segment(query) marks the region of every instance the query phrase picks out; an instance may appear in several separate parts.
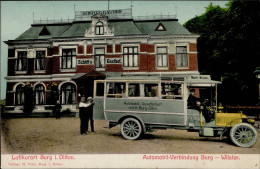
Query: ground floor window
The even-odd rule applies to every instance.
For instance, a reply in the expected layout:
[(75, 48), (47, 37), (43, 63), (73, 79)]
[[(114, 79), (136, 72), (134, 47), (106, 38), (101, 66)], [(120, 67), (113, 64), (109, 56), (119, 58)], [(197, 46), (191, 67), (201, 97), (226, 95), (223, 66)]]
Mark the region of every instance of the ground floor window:
[(61, 103), (64, 104), (72, 104), (76, 103), (76, 86), (72, 83), (66, 83), (62, 85), (61, 88)]
[(24, 92), (23, 85), (21, 84), (16, 87), (15, 100), (15, 104), (18, 105), (23, 105), (24, 101)]
[(45, 101), (45, 93), (44, 86), (42, 84), (38, 84), (35, 88), (35, 98), (36, 100), (35, 101), (36, 105), (43, 105)]

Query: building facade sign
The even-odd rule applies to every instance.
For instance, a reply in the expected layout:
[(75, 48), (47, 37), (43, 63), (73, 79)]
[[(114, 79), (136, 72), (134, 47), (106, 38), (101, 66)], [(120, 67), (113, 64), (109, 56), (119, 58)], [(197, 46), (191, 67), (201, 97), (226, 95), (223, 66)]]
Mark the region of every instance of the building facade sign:
[(122, 64), (122, 59), (120, 58), (107, 58), (106, 60), (106, 64)]
[(93, 65), (94, 63), (93, 59), (77, 59), (77, 65)]
[(125, 18), (130, 17), (131, 19), (132, 15), (132, 10), (130, 9), (118, 9), (116, 10), (105, 10), (89, 11), (75, 11), (75, 18), (76, 20), (80, 20), (91, 19), (91, 16), (98, 14), (98, 13), (104, 15), (109, 16), (110, 20), (112, 18)]

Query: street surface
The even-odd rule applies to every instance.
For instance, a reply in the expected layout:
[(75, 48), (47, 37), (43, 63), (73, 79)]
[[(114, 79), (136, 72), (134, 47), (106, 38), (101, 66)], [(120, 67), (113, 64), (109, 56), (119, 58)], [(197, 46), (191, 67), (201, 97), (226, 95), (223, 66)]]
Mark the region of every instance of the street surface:
[(156, 132), (146, 133), (141, 140), (136, 140), (132, 141), (122, 139), (120, 132), (120, 127), (118, 126), (111, 129), (102, 128), (108, 123), (105, 121), (95, 121), (95, 133), (88, 132), (88, 135), (80, 135), (79, 129), (80, 121), (78, 117), (63, 117), (57, 120), (54, 118), (17, 118), (2, 120), (2, 135), (1, 139), (2, 143), (1, 148), (2, 153), (15, 153), (32, 154), (36, 153), (53, 154), (63, 153), (72, 154), (142, 154), (146, 153), (161, 154), (260, 154), (260, 131), (258, 128), (258, 142), (251, 148), (244, 148), (238, 147), (229, 142), (227, 138), (223, 138), (220, 142), (219, 138), (203, 138), (198, 137), (198, 133), (191, 133), (184, 130), (174, 130), (170, 129), (166, 130), (157, 130)]

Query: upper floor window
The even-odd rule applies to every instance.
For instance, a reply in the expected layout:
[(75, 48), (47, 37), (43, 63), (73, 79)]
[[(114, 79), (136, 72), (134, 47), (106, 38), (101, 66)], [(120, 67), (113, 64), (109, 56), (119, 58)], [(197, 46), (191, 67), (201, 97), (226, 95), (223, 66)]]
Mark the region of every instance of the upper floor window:
[(98, 35), (103, 35), (104, 33), (104, 27), (102, 22), (97, 22), (95, 29), (95, 34)]
[(95, 56), (94, 54), (95, 66), (97, 68), (104, 68), (105, 66), (105, 48), (95, 48)]
[(63, 69), (67, 69), (76, 68), (76, 49), (63, 49), (62, 51), (61, 68)]
[(72, 83), (66, 83), (62, 85), (61, 88), (61, 103), (64, 104), (71, 104), (76, 103), (76, 86)]
[(177, 67), (187, 67), (188, 65), (188, 57), (187, 50), (187, 46), (177, 46), (176, 50), (177, 52), (176, 51), (177, 61), (176, 59), (177, 63)]
[(124, 47), (123, 50), (123, 59), (124, 67), (138, 67), (139, 63), (138, 65), (138, 47)]
[(34, 64), (35, 64), (35, 70), (45, 70), (45, 51), (36, 51), (36, 56)]
[(19, 51), (17, 54), (16, 66), (16, 70), (18, 71), (22, 71), (27, 70), (27, 52), (25, 51)]
[(167, 47), (157, 47), (157, 66), (160, 67), (167, 67), (168, 65), (168, 58), (167, 51)]
[(16, 87), (15, 100), (15, 104), (18, 105), (23, 105), (24, 101), (24, 89), (22, 84), (21, 84)]
[(35, 101), (36, 105), (43, 105), (45, 100), (45, 93), (44, 86), (42, 84), (38, 84), (37, 86), (36, 84), (35, 91), (35, 98), (36, 100)]

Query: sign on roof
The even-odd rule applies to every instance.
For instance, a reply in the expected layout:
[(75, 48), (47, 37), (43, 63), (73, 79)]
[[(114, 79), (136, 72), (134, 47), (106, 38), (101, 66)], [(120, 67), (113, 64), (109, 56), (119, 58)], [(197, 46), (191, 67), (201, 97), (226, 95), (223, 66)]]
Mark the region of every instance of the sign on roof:
[(75, 11), (75, 20), (90, 20), (92, 16), (99, 13), (100, 14), (105, 15), (109, 17), (109, 19), (111, 19), (116, 18), (114, 19), (123, 18), (131, 18), (132, 16), (132, 10), (130, 9), (119, 9), (115, 10), (104, 10), (88, 11)]

